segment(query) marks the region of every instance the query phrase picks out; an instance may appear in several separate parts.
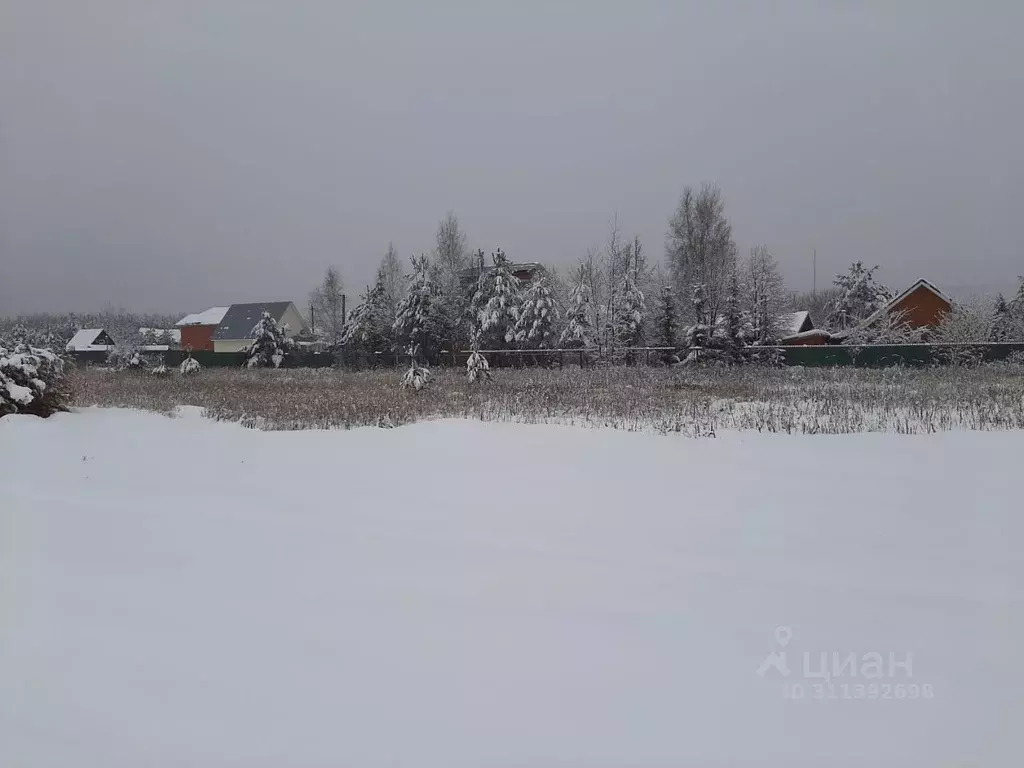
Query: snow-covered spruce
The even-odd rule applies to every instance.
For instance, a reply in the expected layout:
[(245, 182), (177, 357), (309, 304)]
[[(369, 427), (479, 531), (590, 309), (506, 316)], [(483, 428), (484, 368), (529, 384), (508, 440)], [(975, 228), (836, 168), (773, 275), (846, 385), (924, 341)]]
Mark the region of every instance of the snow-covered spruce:
[(401, 379), (401, 386), (404, 388), (410, 388), (418, 391), (425, 387), (429, 380), (430, 376), (430, 372), (428, 368), (419, 365), (414, 361)]
[(247, 368), (262, 367), (269, 367), (278, 368), (294, 350), (294, 341), (286, 335), (285, 329), (281, 328), (269, 312), (264, 311), (259, 322), (254, 327), (251, 333), (253, 341), (249, 349), (246, 364)]
[(470, 383), (491, 379), (491, 373), (488, 362), (482, 353), (478, 350), (474, 349), (469, 356), (467, 360), (467, 378)]
[(593, 330), (590, 319), (592, 297), (590, 289), (586, 281), (586, 273), (581, 266), (577, 274), (577, 282), (570, 294), (565, 326), (559, 339), (559, 346), (566, 348), (587, 348), (593, 346)]
[(433, 359), (439, 345), (436, 287), (430, 277), (430, 269), (429, 260), (424, 256), (412, 258), (413, 271), (409, 278), (408, 294), (399, 302), (393, 326), (396, 341), (400, 348), (408, 348), (415, 367), (421, 354), (427, 360)]
[(532, 281), (523, 296), (514, 328), (514, 341), (522, 347), (535, 348), (548, 348), (555, 343), (555, 323), (560, 318), (545, 276), (541, 274)]
[(46, 417), (55, 412), (67, 410), (69, 395), (63, 360), (49, 350), (18, 345), (11, 351), (0, 346), (0, 416), (17, 413), (36, 415)]
[(519, 280), (512, 274), (510, 264), (503, 250), (498, 248), (492, 257), (494, 266), (481, 274), (476, 292), (472, 300), (470, 310), (473, 321), (472, 338), (486, 348), (501, 348), (514, 341), (521, 302)]
[(179, 367), (179, 371), (182, 376), (194, 375), (200, 373), (201, 367), (197, 360), (196, 360), (190, 356), (183, 360)]

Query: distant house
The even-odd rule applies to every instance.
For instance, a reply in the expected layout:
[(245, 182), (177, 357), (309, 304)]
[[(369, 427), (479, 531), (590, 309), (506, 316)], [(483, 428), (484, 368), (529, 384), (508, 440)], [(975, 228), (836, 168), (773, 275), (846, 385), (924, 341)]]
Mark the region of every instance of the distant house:
[(71, 352), (104, 351), (110, 351), (115, 346), (115, 342), (107, 332), (103, 329), (83, 329), (78, 331), (66, 345), (66, 351)]
[(928, 329), (936, 327), (952, 308), (952, 300), (927, 280), (919, 279), (903, 292), (894, 298), (881, 309), (865, 321), (863, 325), (870, 326), (884, 314), (901, 313), (903, 320), (913, 329)]
[(265, 302), (261, 303), (233, 304), (229, 307), (214, 331), (212, 339), (214, 352), (239, 352), (249, 347), (252, 342), (252, 331), (259, 321), (264, 311), (269, 312), (279, 325), (285, 328), (285, 334), (291, 337), (308, 332), (308, 327), (295, 306), (292, 302)]
[(225, 307), (212, 307), (202, 312), (187, 315), (176, 323), (176, 327), (180, 330), (179, 343), (182, 348), (200, 351), (214, 351), (213, 335), (229, 308)]
[[(513, 275), (521, 282), (530, 282), (539, 274), (545, 271), (545, 267), (537, 262), (524, 262), (520, 263), (510, 263), (509, 268)], [(468, 287), (476, 284), (479, 280), (480, 276), (494, 269), (494, 265), (482, 266), (478, 265), (462, 270), (460, 277), (463, 287)]]
[(782, 315), (778, 317), (777, 325), (780, 337), (779, 342), (783, 346), (824, 345), (832, 343), (832, 336), (827, 330), (815, 328), (813, 320), (808, 311), (800, 311)]
[(783, 338), (789, 336), (802, 333), (814, 329), (814, 324), (809, 311), (799, 311), (780, 315), (777, 319), (776, 324), (779, 335)]

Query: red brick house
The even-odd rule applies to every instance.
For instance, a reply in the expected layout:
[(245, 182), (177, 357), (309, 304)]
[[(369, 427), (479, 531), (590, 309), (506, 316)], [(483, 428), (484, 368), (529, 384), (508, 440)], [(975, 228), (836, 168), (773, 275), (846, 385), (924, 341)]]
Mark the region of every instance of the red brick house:
[(230, 307), (213, 307), (202, 312), (188, 315), (184, 317), (176, 323), (176, 327), (180, 329), (181, 333), (180, 345), (182, 349), (190, 349), (198, 351), (214, 351), (213, 335)]

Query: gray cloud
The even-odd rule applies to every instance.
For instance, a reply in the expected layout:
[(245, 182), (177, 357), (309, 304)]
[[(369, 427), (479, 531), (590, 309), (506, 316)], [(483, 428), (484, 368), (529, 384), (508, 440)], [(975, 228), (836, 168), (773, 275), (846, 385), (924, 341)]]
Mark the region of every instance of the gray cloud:
[(192, 310), (227, 302), (283, 298), (301, 301), (329, 263), (338, 264), (352, 293), (366, 283), (391, 239), (404, 255), (429, 249), (437, 219), (456, 209), (475, 248), (501, 245), (513, 257), (566, 265), (604, 240), (611, 217), (660, 257), (666, 224), (683, 186), (714, 179), (722, 188), (741, 250), (763, 241), (774, 250), (793, 289), (809, 289), (811, 248), (818, 248), (819, 287), (854, 258), (883, 265), (883, 278), (897, 288), (922, 275), (957, 292), (1011, 290), (1024, 262), (1014, 220), (1024, 201), (1022, 51), (1016, 36), (1024, 24), (1024, 4), (1013, 2), (633, 2), (348, 2), (212, 0), (5, 0), (0, 7), (0, 312), (96, 308), (108, 302), (141, 310)]

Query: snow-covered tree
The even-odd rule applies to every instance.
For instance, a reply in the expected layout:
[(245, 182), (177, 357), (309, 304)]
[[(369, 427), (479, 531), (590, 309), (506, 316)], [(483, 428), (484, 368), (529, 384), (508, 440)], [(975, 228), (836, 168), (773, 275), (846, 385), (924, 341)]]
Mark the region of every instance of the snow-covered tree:
[(261, 367), (270, 367), (277, 368), (294, 352), (295, 346), (294, 341), (286, 335), (285, 330), (277, 322), (269, 312), (263, 311), (261, 318), (251, 332), (253, 340), (248, 350), (246, 366), (250, 368)]
[(191, 353), (187, 358), (183, 360), (179, 367), (180, 375), (185, 376), (195, 375), (200, 372), (201, 367), (198, 361), (191, 357)]
[(658, 342), (661, 347), (676, 347), (678, 342), (679, 324), (678, 312), (675, 300), (674, 292), (671, 286), (666, 285), (662, 287), (659, 304), (658, 317)]
[(343, 309), (344, 303), (344, 288), (339, 272), (335, 267), (331, 266), (326, 270), (322, 283), (310, 295), (310, 302), (313, 313), (313, 320), (317, 331), (322, 337), (328, 346), (332, 347), (338, 343), (345, 321)]
[(779, 317), (785, 310), (787, 301), (784, 281), (773, 256), (766, 246), (762, 245), (752, 248), (745, 267), (746, 305), (740, 309), (745, 309), (752, 325), (755, 339), (760, 344), (775, 343), (779, 337)]
[(638, 266), (636, 260), (639, 256), (639, 248), (627, 259), (619, 288), (617, 293), (613, 318), (614, 341), (621, 346), (631, 347), (643, 345), (646, 309), (645, 297), (638, 284), (637, 279)]
[(408, 350), (414, 359), (414, 364), (422, 355), (425, 360), (431, 360), (439, 347), (439, 338), (437, 326), (437, 295), (436, 288), (431, 279), (429, 261), (426, 256), (412, 258), (413, 271), (409, 278), (409, 286), (406, 296), (400, 301), (393, 326), (396, 342), (399, 347)]
[(708, 346), (710, 339), (710, 328), (703, 320), (706, 316), (706, 296), (703, 284), (696, 284), (692, 290), (693, 317), (699, 319), (687, 329), (686, 336), (687, 345), (691, 347), (704, 348)]
[(484, 348), (501, 348), (513, 341), (521, 302), (519, 280), (512, 274), (509, 262), (503, 250), (499, 248), (492, 256), (493, 266), (480, 275), (476, 292), (472, 299), (470, 311), (473, 319), (473, 343)]
[(467, 378), (470, 383), (491, 379), (491, 374), (488, 362), (482, 353), (478, 350), (474, 349), (469, 356), (467, 360)]
[(350, 312), (340, 338), (340, 344), (346, 355), (370, 355), (391, 350), (394, 344), (394, 328), (395, 314), (391, 312), (384, 275), (379, 271), (377, 281), (373, 287), (368, 287), (360, 299), (359, 304)]
[(828, 320), (829, 326), (836, 329), (852, 328), (885, 306), (893, 297), (889, 289), (875, 280), (874, 274), (879, 267), (865, 268), (861, 260), (852, 264), (848, 273), (839, 275), (832, 281), (839, 291), (839, 295), (830, 309)]
[(593, 346), (593, 328), (591, 324), (591, 291), (588, 277), (588, 271), (585, 265), (581, 264), (577, 269), (576, 282), (569, 295), (566, 322), (559, 340), (559, 346), (566, 348), (584, 348)]
[(10, 350), (0, 345), (0, 417), (13, 413), (30, 414), (45, 417), (55, 412), (67, 410), (70, 390), (62, 359), (48, 349), (34, 348), (20, 344)]
[(556, 340), (555, 327), (559, 315), (545, 276), (542, 272), (535, 277), (522, 295), (522, 299), (514, 329), (514, 341), (523, 348), (548, 348), (553, 346)]
[(418, 345), (413, 344), (408, 351), (411, 360), (410, 367), (403, 376), (400, 383), (402, 388), (410, 388), (418, 391), (426, 386), (430, 378), (430, 371), (425, 365), (420, 365), (419, 360), (420, 351)]
[[(729, 221), (724, 214), (724, 204), (720, 190), (714, 184), (705, 184), (698, 192), (687, 186), (670, 221), (666, 244), (666, 260), (671, 270), (676, 287), (681, 296), (691, 295), (696, 287), (700, 285), (704, 298), (700, 305), (705, 315), (690, 318), (697, 325), (713, 327), (725, 303), (729, 276), (735, 268), (736, 250)], [(696, 303), (688, 309), (698, 309)]]

